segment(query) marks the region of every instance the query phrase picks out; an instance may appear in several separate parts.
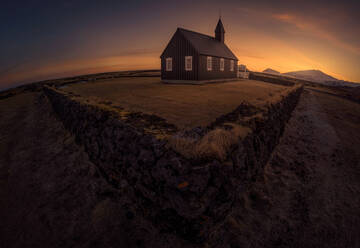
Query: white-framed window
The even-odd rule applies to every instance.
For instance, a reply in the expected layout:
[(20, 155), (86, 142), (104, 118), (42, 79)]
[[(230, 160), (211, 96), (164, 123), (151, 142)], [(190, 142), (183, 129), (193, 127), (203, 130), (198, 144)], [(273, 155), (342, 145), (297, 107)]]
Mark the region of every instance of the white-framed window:
[(192, 71), (192, 56), (185, 56), (185, 71)]
[(230, 71), (234, 71), (234, 60), (230, 60)]
[(224, 58), (220, 58), (220, 71), (224, 71), (224, 65), (225, 63)]
[(172, 59), (173, 58), (170, 57), (166, 58), (166, 71), (172, 71)]
[(208, 71), (212, 71), (212, 58), (213, 57), (209, 56), (207, 58), (207, 69)]

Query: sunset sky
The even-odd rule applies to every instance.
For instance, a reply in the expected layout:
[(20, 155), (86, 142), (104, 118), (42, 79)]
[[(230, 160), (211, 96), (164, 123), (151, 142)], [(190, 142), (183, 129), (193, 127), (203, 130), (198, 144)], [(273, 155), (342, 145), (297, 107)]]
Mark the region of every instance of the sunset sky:
[(260, 71), (269, 67), (282, 72), (298, 70), (318, 69), (339, 79), (360, 82), (360, 1), (234, 1), (230, 0), (216, 1), (187, 0), (177, 1), (143, 1), (139, 0), (127, 1), (93, 1), (89, 0), (67, 1), (2, 1), (0, 11), (0, 89), (33, 81), (82, 74), (122, 70), (160, 68), (160, 55), (178, 26), (213, 36), (220, 9), (226, 33), (225, 41), (239, 59), (239, 64), (246, 64), (249, 69)]

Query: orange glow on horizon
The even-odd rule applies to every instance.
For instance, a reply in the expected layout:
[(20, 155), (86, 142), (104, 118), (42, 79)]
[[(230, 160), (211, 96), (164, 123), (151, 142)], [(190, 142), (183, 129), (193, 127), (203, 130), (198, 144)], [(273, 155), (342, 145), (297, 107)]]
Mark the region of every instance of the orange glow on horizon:
[[(238, 58), (240, 64), (245, 64), (250, 70), (261, 71), (269, 67), (282, 73), (292, 71), (317, 69), (338, 79), (360, 83), (360, 46), (355, 36), (343, 37), (330, 28), (340, 20), (347, 20), (347, 15), (339, 12), (337, 17), (330, 18), (323, 18), (327, 13), (322, 16), (304, 16), (302, 12), (271, 10), (267, 9), (244, 7), (240, 5), (229, 4), (229, 9), (222, 17), (225, 28), (225, 42)], [(0, 88), (8, 87), (17, 83), (25, 83), (49, 79), (94, 73), (128, 70), (147, 69), (160, 69), (159, 57), (178, 25), (205, 34), (212, 35), (217, 21), (217, 16), (210, 16), (199, 11), (194, 7), (185, 18), (183, 13), (177, 12), (172, 13), (171, 18), (165, 14), (151, 20), (156, 23), (148, 24), (149, 20), (145, 20), (134, 29), (129, 28), (129, 33), (124, 37), (121, 32), (106, 30), (95, 36), (93, 31), (84, 32), (84, 42), (72, 47), (70, 42), (64, 43), (67, 50), (67, 57), (45, 56), (42, 61), (30, 58), (27, 63), (20, 64), (10, 70), (0, 72)], [(164, 23), (160, 18), (168, 18), (168, 22)], [(78, 54), (73, 55), (77, 50), (82, 50)], [(50, 57), (53, 61), (47, 61)]]
[[(51, 65), (40, 66), (29, 70), (26, 68), (1, 78), (1, 81), (8, 82), (20, 82), (24, 80), (38, 81), (72, 76), (106, 72), (129, 70), (160, 69), (160, 64), (159, 54), (140, 56), (142, 55), (112, 57), (84, 60), (68, 61)], [(325, 64), (321, 64), (307, 57), (295, 49), (278, 44), (282, 50), (279, 49), (277, 53), (263, 51), (262, 56), (254, 56), (245, 52), (242, 56), (241, 49), (235, 49), (233, 50), (239, 59), (239, 64), (245, 64), (249, 70), (258, 71), (262, 71), (269, 67), (282, 73), (291, 71), (315, 69), (320, 70), (329, 75), (339, 79), (350, 81), (354, 81), (357, 79), (347, 78), (342, 75), (332, 71)], [(276, 49), (275, 45), (272, 46)]]

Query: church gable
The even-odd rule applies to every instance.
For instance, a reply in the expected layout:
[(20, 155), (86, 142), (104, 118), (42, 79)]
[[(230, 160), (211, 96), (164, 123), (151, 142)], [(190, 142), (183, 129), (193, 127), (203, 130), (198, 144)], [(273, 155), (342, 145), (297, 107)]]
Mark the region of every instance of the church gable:
[(186, 50), (191, 50), (191, 53), (195, 53), (196, 52), (194, 47), (193, 46), (183, 35), (180, 31), (179, 27), (172, 37), (161, 55), (160, 58), (164, 58), (166, 56), (171, 55), (173, 56), (177, 54), (182, 53), (181, 48), (182, 47), (186, 47)]

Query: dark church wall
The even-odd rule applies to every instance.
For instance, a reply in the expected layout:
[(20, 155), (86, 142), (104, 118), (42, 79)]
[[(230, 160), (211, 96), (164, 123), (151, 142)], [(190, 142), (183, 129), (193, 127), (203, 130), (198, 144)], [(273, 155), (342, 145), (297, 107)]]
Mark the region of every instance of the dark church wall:
[[(169, 43), (161, 57), (161, 79), (178, 80), (198, 80), (198, 56), (196, 52), (188, 41), (181, 35), (179, 31), (177, 31), (172, 38)], [(192, 71), (185, 71), (185, 56), (193, 56), (193, 66)], [(173, 61), (172, 62), (172, 71), (166, 71), (166, 58), (172, 57)]]
[(237, 76), (237, 62), (238, 61), (234, 60), (234, 71), (230, 71), (230, 59), (228, 59), (224, 58), (224, 71), (220, 71), (220, 57), (216, 57), (212, 56), (212, 69), (211, 71), (207, 71), (207, 56), (203, 55), (200, 55), (199, 60), (199, 80), (223, 79), (236, 78)]

